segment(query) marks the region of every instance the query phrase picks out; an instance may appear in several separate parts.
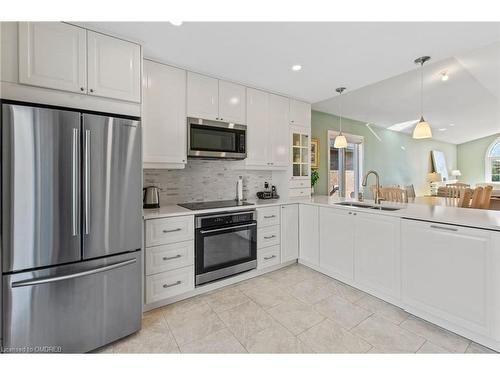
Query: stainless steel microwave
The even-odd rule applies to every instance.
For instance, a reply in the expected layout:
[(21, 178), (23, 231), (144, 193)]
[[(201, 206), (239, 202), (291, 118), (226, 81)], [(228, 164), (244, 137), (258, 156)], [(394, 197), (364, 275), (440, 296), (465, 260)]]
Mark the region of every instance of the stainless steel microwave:
[(246, 126), (239, 124), (208, 120), (196, 118), (187, 118), (188, 134), (188, 157), (203, 158), (243, 159), (245, 159), (247, 154), (246, 149)]

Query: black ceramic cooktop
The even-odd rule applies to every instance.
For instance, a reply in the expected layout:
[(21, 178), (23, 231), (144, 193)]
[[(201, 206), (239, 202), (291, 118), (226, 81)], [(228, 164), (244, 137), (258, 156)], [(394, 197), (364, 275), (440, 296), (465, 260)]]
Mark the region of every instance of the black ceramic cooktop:
[(235, 200), (227, 200), (223, 201), (216, 201), (198, 202), (194, 202), (178, 204), (180, 206), (192, 210), (201, 210), (219, 208), (235, 207), (244, 206), (249, 206), (254, 204), (252, 203), (243, 202)]

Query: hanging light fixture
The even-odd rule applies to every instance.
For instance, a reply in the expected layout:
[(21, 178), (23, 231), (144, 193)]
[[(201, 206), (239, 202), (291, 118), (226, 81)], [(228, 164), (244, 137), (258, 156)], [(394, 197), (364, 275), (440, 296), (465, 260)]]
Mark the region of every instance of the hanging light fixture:
[(421, 139), (432, 138), (432, 132), (430, 127), (428, 123), (424, 120), (423, 113), (423, 64), (432, 58), (429, 56), (423, 56), (414, 60), (415, 64), (419, 64), (421, 67), (421, 84), (420, 103), (421, 117), (419, 121), (416, 125), (413, 132), (413, 139)]
[[(339, 135), (336, 136), (334, 143), (334, 148), (339, 148), (337, 149), (343, 148), (347, 148), (347, 142), (346, 138), (342, 133), (342, 122), (341, 101), (341, 97), (339, 100)], [(336, 92), (340, 95), (347, 89), (344, 87), (340, 87), (336, 89)]]

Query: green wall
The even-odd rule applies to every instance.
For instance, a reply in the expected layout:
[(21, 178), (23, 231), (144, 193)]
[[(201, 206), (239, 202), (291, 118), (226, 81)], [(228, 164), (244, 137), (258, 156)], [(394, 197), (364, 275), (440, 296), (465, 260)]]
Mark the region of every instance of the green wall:
[[(414, 184), (417, 195), (428, 194), (428, 185), (426, 181), (427, 173), (432, 172), (431, 150), (439, 150), (445, 153), (448, 169), (455, 169), (457, 164), (457, 145), (431, 140), (415, 140), (409, 135), (372, 126), (381, 139), (381, 142), (373, 135), (363, 122), (343, 118), (343, 132), (364, 137), (364, 172), (373, 169), (380, 173), (381, 185), (403, 185)], [(338, 130), (339, 120), (337, 116), (312, 110), (312, 137), (320, 139), (320, 163), (319, 170), (320, 178), (315, 189), (316, 194), (327, 194), (328, 184), (327, 172), (328, 130)]]
[(500, 135), (498, 132), (497, 134), (461, 144), (457, 146), (457, 159), (458, 169), (461, 171), (462, 175), (460, 179), (467, 183), (471, 184), (472, 186), (480, 182), (485, 182), (485, 158), (487, 149)]

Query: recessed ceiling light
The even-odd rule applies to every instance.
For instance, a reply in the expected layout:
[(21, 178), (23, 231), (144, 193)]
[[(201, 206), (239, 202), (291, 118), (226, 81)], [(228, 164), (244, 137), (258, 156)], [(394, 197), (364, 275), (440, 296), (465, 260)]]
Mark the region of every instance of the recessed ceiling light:
[(291, 69), (294, 71), (300, 71), (302, 68), (302, 66), (298, 64), (294, 65), (293, 65)]
[(183, 23), (183, 21), (170, 21), (171, 24), (175, 26), (181, 26)]
[(455, 126), (455, 124), (449, 124), (450, 128), (451, 127)]
[(448, 81), (449, 77), (447, 72), (442, 72), (441, 75), (441, 79), (443, 82)]
[(438, 130), (442, 132), (448, 130), (445, 128), (439, 128)]

